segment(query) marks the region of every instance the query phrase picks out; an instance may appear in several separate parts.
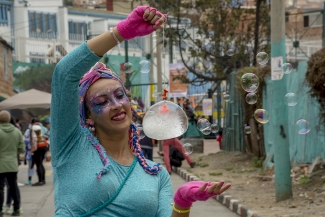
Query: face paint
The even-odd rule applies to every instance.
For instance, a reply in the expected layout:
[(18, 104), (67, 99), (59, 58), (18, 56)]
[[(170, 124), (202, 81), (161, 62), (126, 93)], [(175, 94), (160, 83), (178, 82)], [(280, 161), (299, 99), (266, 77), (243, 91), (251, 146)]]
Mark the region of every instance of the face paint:
[(124, 91), (122, 87), (118, 87), (116, 88), (110, 88), (105, 90), (101, 90), (92, 94), (89, 99), (88, 102), (90, 106), (89, 106), (92, 111), (98, 114), (102, 114), (104, 110), (107, 110), (113, 106), (122, 105), (122, 104), (129, 103), (128, 98)]

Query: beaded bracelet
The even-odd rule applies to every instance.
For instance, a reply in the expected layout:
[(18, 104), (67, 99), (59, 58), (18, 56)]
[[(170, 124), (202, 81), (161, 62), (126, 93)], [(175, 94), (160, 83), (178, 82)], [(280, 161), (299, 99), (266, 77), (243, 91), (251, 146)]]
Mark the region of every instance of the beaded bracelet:
[(172, 205), (174, 211), (178, 213), (183, 213), (181, 214), (186, 213), (190, 212), (190, 210), (191, 208), (184, 210), (180, 210), (176, 208), (174, 203), (170, 204)]
[(117, 44), (120, 44), (120, 42), (116, 36), (114, 32), (112, 26), (109, 30), (115, 40), (116, 40)]

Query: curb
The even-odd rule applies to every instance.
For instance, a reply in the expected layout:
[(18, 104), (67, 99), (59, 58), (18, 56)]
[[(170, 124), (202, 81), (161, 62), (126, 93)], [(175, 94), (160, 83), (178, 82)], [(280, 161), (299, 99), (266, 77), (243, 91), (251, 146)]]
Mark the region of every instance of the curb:
[[(258, 215), (256, 211), (251, 210), (230, 195), (226, 194), (221, 194), (223, 195), (213, 197), (215, 200), (224, 205), (229, 209), (237, 214), (242, 217), (263, 217)], [(173, 171), (179, 175), (184, 179), (187, 181), (202, 181), (201, 179), (194, 175), (186, 171), (186, 170), (175, 167), (173, 167)]]

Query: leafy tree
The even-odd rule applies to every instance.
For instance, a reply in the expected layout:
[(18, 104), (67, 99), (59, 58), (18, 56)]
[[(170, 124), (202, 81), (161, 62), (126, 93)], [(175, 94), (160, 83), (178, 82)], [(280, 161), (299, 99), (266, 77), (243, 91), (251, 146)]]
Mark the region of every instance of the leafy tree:
[(49, 64), (47, 65), (41, 65), (31, 66), (30, 68), (23, 72), (14, 74), (14, 86), (21, 91), (23, 91), (34, 88), (38, 90), (47, 92), (51, 93), (51, 87), (52, 77), (55, 66), (54, 64)]
[[(195, 78), (191, 80), (184, 77), (180, 77), (184, 82), (194, 84), (212, 81), (225, 80), (227, 76), (233, 69), (252, 65), (256, 65), (256, 54), (260, 51), (269, 52), (269, 47), (267, 41), (269, 33), (269, 8), (266, 0), (256, 0), (256, 9), (244, 7), (232, 0), (168, 0), (160, 1), (150, 0), (150, 4), (162, 11), (168, 12), (169, 18), (165, 28), (165, 35), (174, 45), (178, 46), (182, 60), (186, 68), (194, 74)], [(167, 45), (165, 40), (163, 45)], [(190, 24), (187, 20), (191, 20)], [(190, 55), (185, 54), (190, 53)]]
[(73, 2), (75, 1), (72, 0), (64, 0), (63, 3), (64, 6), (73, 6)]

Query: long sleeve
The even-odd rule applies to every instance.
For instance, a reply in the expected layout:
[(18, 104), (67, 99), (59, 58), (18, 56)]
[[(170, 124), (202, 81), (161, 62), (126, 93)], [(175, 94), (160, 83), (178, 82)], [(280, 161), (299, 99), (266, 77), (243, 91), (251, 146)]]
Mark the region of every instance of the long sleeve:
[(24, 153), (25, 153), (25, 146), (24, 139), (22, 138), (24, 138), (20, 131), (19, 130), (20, 137), (18, 147), (18, 155)]
[(51, 149), (53, 164), (54, 167), (57, 161), (66, 152), (68, 150), (70, 151), (75, 144), (81, 130), (79, 123), (79, 109), (78, 111), (79, 102), (78, 85), (81, 78), (100, 58), (91, 51), (85, 42), (84, 42), (63, 58), (57, 65), (54, 72), (52, 80), (52, 89), (51, 112)]
[(159, 199), (158, 211), (156, 215), (156, 217), (167, 217), (171, 216), (172, 212), (172, 209), (171, 204), (173, 201), (173, 191), (171, 182), (170, 177), (166, 170), (164, 168), (161, 172), (160, 170), (162, 176), (160, 180), (160, 184)]

